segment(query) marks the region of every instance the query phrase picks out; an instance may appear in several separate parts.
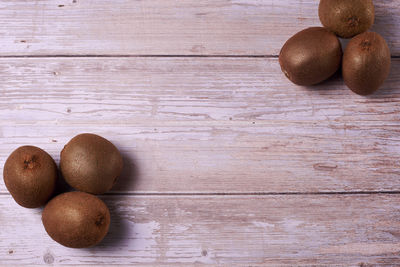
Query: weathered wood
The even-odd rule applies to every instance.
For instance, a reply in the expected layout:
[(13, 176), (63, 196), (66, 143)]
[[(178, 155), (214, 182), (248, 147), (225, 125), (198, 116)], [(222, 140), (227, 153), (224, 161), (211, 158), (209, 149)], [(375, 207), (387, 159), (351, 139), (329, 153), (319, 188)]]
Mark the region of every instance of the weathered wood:
[[(339, 191), (400, 191), (399, 177), (400, 145), (400, 104), (400, 59), (393, 59), (392, 74), (380, 92), (370, 97), (357, 96), (345, 87), (339, 76), (319, 86), (308, 88), (293, 85), (281, 73), (277, 59), (217, 58), (22, 58), (0, 60), (0, 78), (2, 82), (0, 99), (0, 172), (9, 153), (18, 146), (26, 144), (37, 145), (47, 150), (57, 159), (64, 144), (75, 135), (82, 132), (95, 132), (112, 140), (124, 154), (127, 168), (113, 192), (316, 192)], [(1, 178), (1, 192), (6, 192)]]
[[(60, 246), (48, 237), (41, 223), (41, 209), (22, 209), (12, 200), (0, 178), (0, 266), (36, 265), (107, 266), (123, 264), (139, 266), (249, 266), (284, 265), (397, 266), (400, 261), (400, 193), (400, 168), (400, 58), (394, 58), (391, 75), (381, 91), (370, 97), (360, 97), (347, 90), (338, 75), (322, 85), (310, 88), (294, 86), (281, 74), (276, 56), (284, 42), (292, 35), (303, 28), (320, 25), (317, 13), (318, 1), (196, 0), (113, 1), (99, 0), (20, 1), (4, 0), (0, 2), (0, 81), (0, 175), (9, 152), (21, 145), (30, 144), (44, 148), (58, 161), (62, 146), (77, 133), (95, 132), (112, 140), (123, 153), (126, 167), (122, 176), (110, 195), (102, 196), (112, 212), (112, 227), (104, 242), (95, 248), (76, 250)], [(388, 42), (393, 56), (400, 56), (400, 6), (397, 0), (376, 1), (376, 22), (372, 30), (381, 33)], [(265, 58), (126, 57), (138, 55), (229, 55), (238, 56), (269, 55)], [(361, 194), (298, 194), (297, 193), (365, 191)], [(391, 191), (391, 194), (366, 194), (366, 191)], [(71, 56), (108, 55), (115, 57), (73, 57)], [(68, 57), (48, 57), (61, 54)], [(18, 58), (27, 55), (37, 58)]]
[(348, 266), (366, 264), (395, 264), (400, 262), (400, 243), (399, 239), (400, 213), (400, 195), (354, 195), (250, 196), (137, 196), (111, 196), (103, 197), (112, 212), (112, 225), (109, 234), (99, 246), (89, 249), (68, 249), (54, 242), (47, 235), (41, 223), (40, 210), (23, 209), (13, 202), (9, 195), (0, 195), (1, 228), (0, 237), (1, 264), (37, 264), (48, 263), (73, 265), (78, 264), (128, 264), (157, 265), (200, 264), (249, 266), (265, 264), (275, 265), (280, 264), (289, 265), (316, 264)]
[[(172, 55), (277, 55), (284, 42), (293, 34), (307, 27), (320, 25), (318, 14), (318, 1), (312, 0), (299, 1), (295, 0), (266, 1), (254, 0), (188, 0), (184, 1), (168, 0), (139, 1), (119, 0), (92, 0), (28, 1), (1, 0), (0, 5), (0, 16), (2, 20), (0, 27), (0, 55), (47, 55), (64, 54), (68, 55), (101, 54), (118, 54), (141, 55), (147, 54)], [(398, 0), (390, 1), (374, 1), (376, 6), (376, 23), (372, 30), (379, 32), (386, 38), (392, 50), (393, 55), (400, 55), (400, 6)]]

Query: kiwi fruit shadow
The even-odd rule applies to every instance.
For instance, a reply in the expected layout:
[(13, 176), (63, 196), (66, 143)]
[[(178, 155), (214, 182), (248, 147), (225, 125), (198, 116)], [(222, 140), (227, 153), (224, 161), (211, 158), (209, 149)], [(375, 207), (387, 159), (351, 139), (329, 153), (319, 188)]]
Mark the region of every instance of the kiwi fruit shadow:
[(393, 59), (393, 51), (395, 47), (393, 45), (390, 41), (392, 40), (392, 34), (400, 32), (400, 25), (397, 18), (398, 18), (397, 9), (388, 9), (384, 7), (380, 8), (376, 6), (375, 13), (375, 22), (370, 31), (378, 32), (386, 40), (390, 50), (392, 58), (391, 59), (392, 63), (391, 70), (388, 77), (384, 83), (378, 91), (371, 95), (366, 96), (366, 98), (371, 99), (381, 99), (390, 97), (394, 97), (391, 95), (399, 92), (398, 88), (387, 89), (387, 85), (392, 75), (399, 67), (397, 62)]
[(342, 75), (341, 73), (342, 71), (341, 66), (333, 75), (326, 80), (316, 85), (304, 86), (303, 87), (305, 90), (323, 94), (327, 92), (328, 91), (337, 91), (338, 87), (343, 87), (344, 83), (342, 79)]
[(389, 77), (388, 77), (380, 88), (379, 90), (378, 90), (374, 93), (370, 95), (364, 96), (367, 99), (373, 100), (374, 99), (388, 99), (389, 101), (393, 101), (393, 94), (397, 94), (397, 96), (399, 92), (398, 88), (393, 88), (389, 89), (387, 88), (391, 74), (389, 72)]
[(105, 195), (100, 197), (108, 207), (110, 212), (110, 218), (111, 218), (109, 231), (102, 241), (98, 245), (83, 249), (90, 252), (105, 251), (124, 251), (123, 247), (128, 243), (127, 239), (132, 238), (132, 234), (134, 230), (134, 225), (130, 221), (126, 219), (126, 215), (122, 214), (122, 212), (119, 208), (118, 202), (124, 200), (124, 197), (126, 201), (127, 196), (115, 196)]
[(138, 166), (136, 162), (137, 162), (133, 154), (128, 151), (121, 151), (120, 149), (123, 160), (123, 167), (122, 172), (120, 176), (117, 180), (111, 191), (115, 193), (120, 192), (124, 193), (127, 191), (134, 191), (138, 181), (140, 178)]
[[(91, 252), (102, 251), (120, 251), (122, 247), (126, 244), (128, 238), (132, 237), (134, 225), (132, 222), (126, 219), (127, 214), (123, 214), (119, 207), (118, 201), (126, 201), (129, 196), (126, 195), (124, 191), (134, 191), (135, 186), (139, 178), (139, 172), (136, 161), (133, 154), (128, 151), (121, 151), (120, 149), (123, 158), (124, 166), (121, 174), (111, 191), (111, 194), (99, 195), (100, 198), (105, 202), (109, 209), (111, 219), (109, 231), (103, 240), (96, 246), (84, 249)], [(120, 191), (123, 194), (119, 194)]]
[(58, 177), (56, 181), (56, 184), (55, 189), (53, 195), (51, 199), (63, 193), (68, 192), (74, 191), (74, 190), (65, 180), (62, 176), (61, 172), (58, 168)]
[(393, 33), (400, 33), (400, 23), (398, 23), (398, 9), (394, 8), (390, 9), (383, 7), (376, 6), (375, 13), (375, 22), (370, 31), (378, 32), (388, 43), (389, 48), (392, 52), (392, 57), (394, 48), (393, 43), (389, 42), (389, 41), (393, 40)]

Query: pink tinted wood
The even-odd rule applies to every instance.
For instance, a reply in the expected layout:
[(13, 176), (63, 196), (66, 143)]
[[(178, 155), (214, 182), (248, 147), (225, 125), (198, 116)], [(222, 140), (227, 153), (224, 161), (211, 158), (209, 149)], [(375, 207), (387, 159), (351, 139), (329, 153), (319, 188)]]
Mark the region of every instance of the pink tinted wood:
[(292, 265), (328, 265), (365, 266), (361, 264), (392, 264), (400, 261), (399, 250), (400, 195), (358, 195), (342, 196), (338, 195), (294, 196), (142, 196), (108, 196), (103, 198), (111, 210), (112, 219), (110, 233), (99, 246), (87, 249), (70, 249), (57, 244), (47, 236), (41, 223), (40, 210), (32, 210), (24, 209), (16, 205), (8, 195), (0, 197), (1, 220), (0, 247), (2, 264), (62, 264), (117, 265), (122, 264), (152, 266), (166, 265), (171, 266), (190, 266), (194, 264), (215, 266)]
[[(366, 98), (351, 94), (338, 76), (319, 86), (308, 88), (293, 86), (280, 72), (277, 56), (282, 45), (292, 35), (303, 28), (320, 25), (317, 15), (318, 1), (271, 0), (157, 1), (98, 0), (22, 1), (0, 1), (1, 26), (0, 56), (11, 56), (0, 60), (0, 176), (5, 159), (14, 148), (26, 143), (45, 148), (56, 160), (64, 144), (77, 133), (92, 131), (107, 137), (120, 148), (127, 166), (111, 195), (102, 197), (112, 211), (112, 228), (101, 246), (82, 250), (64, 248), (50, 239), (42, 227), (40, 209), (30, 210), (17, 206), (0, 180), (0, 265), (93, 265), (178, 266), (207, 265), (211, 266), (342, 265), (347, 266), (396, 265), (399, 261), (399, 166), (399, 58), (394, 58), (391, 76), (377, 94)], [(399, 57), (399, 1), (376, 1), (376, 22), (372, 29), (386, 37), (394, 57)], [(117, 55), (229, 55), (238, 56), (267, 55), (271, 58), (190, 58), (172, 57), (126, 58)], [(115, 55), (111, 58), (74, 57), (78, 55)], [(390, 194), (369, 194), (365, 191), (390, 191)], [(21, 54), (39, 58), (15, 58)], [(62, 54), (72, 58), (47, 57)], [(346, 194), (326, 194), (326, 192), (341, 192)], [(364, 194), (350, 194), (361, 190)]]
[[(277, 59), (231, 58), (114, 58), (22, 58), (0, 60), (0, 77), (3, 82), (0, 98), (0, 163), (1, 167), (11, 151), (20, 145), (31, 144), (45, 148), (57, 160), (64, 145), (78, 133), (93, 132), (104, 136), (116, 144), (124, 155), (126, 166), (123, 176), (114, 188), (113, 192), (246, 192), (321, 192), (344, 191), (399, 191), (399, 115), (400, 107), (399, 74), (400, 60), (393, 59), (392, 74), (379, 92), (369, 97), (357, 96), (347, 89), (338, 76), (321, 85), (308, 88), (292, 85), (281, 72)], [(0, 191), (7, 192), (1, 179)]]
[[(266, 1), (254, 0), (188, 0), (184, 1), (168, 0), (139, 1), (117, 0), (110, 1), (104, 0), (92, 1), (88, 0), (26, 1), (2, 0), (0, 4), (0, 16), (2, 20), (0, 27), (1, 38), (0, 43), (0, 55), (51, 55), (62, 54), (71, 55), (102, 54), (117, 55), (126, 54), (135, 55), (277, 55), (284, 42), (292, 35), (304, 28), (321, 25), (318, 16), (318, 1), (312, 0), (301, 1), (293, 0), (270, 0)], [(379, 32), (387, 39), (393, 55), (400, 56), (400, 6), (398, 1), (374, 1), (376, 8), (376, 21), (372, 30)]]

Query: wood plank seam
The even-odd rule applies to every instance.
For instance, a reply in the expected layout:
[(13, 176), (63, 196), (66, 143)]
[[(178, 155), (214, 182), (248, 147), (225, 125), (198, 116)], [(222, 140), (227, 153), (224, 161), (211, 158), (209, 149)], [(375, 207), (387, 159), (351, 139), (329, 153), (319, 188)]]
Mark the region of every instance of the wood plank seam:
[[(279, 55), (233, 55), (235, 54), (229, 55), (211, 55), (213, 54), (205, 55), (181, 55), (177, 54), (173, 55), (149, 54), (145, 55), (119, 54), (121, 55), (103, 54), (98, 55), (94, 54), (78, 55), (80, 54), (73, 55), (63, 54), (59, 54), (57, 55), (0, 55), (0, 58), (279, 58)], [(400, 58), (400, 55), (391, 55), (391, 58), (394, 59)]]
[[(234, 192), (230, 193), (208, 192), (195, 193), (173, 192), (162, 192), (156, 193), (148, 192), (141, 192), (137, 193), (133, 192), (109, 192), (101, 195), (106, 196), (184, 196), (182, 197), (189, 196), (298, 196), (333, 195), (395, 195), (400, 194), (400, 191), (360, 191), (348, 192), (344, 191), (338, 192), (332, 191), (334, 192), (258, 192), (236, 193)], [(11, 195), (5, 192), (0, 192), (0, 196), (5, 195)]]
[[(370, 98), (355, 96), (345, 88), (338, 76), (321, 85), (309, 89), (292, 86), (280, 71), (278, 59), (152, 58), (83, 58), (79, 60), (72, 58), (25, 59), (1, 59), (3, 81), (0, 120), (2, 153), (0, 165), (16, 146), (29, 142), (45, 149), (57, 160), (63, 144), (79, 132), (90, 131), (103, 135), (116, 143), (126, 158), (127, 168), (122, 178), (135, 177), (134, 182), (124, 179), (114, 187), (113, 192), (149, 193), (161, 191), (190, 193), (205, 192), (266, 192), (399, 191), (398, 146), (399, 108), (398, 74), (400, 60), (393, 60), (393, 71), (382, 91)], [(5, 192), (4, 182), (0, 181), (0, 191)], [(49, 132), (48, 125), (57, 126)]]

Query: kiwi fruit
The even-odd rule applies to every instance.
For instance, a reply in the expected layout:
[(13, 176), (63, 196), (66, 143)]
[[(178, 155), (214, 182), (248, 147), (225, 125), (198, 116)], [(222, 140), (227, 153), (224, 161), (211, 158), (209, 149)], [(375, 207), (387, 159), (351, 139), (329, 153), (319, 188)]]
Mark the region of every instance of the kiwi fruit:
[(68, 192), (57, 196), (50, 201), (45, 207), (42, 214), (42, 221), (46, 231), (52, 239), (64, 246), (74, 248), (82, 248), (94, 246), (100, 242), (106, 235), (108, 231), (110, 223), (110, 215), (109, 210), (104, 202), (96, 196), (82, 192)]
[(339, 39), (330, 31), (322, 27), (312, 27), (301, 31), (294, 35), (285, 43), (280, 52), (279, 61), (283, 73), (294, 83), (298, 85), (313, 85), (322, 82), (334, 74), (339, 68), (341, 63), (342, 53), (341, 45)]
[(57, 168), (55, 162), (49, 154), (40, 148), (33, 146), (22, 146), (13, 151), (7, 159), (4, 166), (3, 172), (3, 176), (6, 187), (16, 202), (20, 205), (27, 208), (36, 208), (45, 204), (53, 194), (55, 188), (57, 177)]
[(350, 38), (366, 31), (371, 27), (374, 22), (375, 14), (373, 2), (372, 0), (321, 0), (319, 4), (319, 17), (322, 25), (332, 31), (341, 38)]
[(380, 88), (390, 73), (391, 57), (389, 48), (383, 37), (377, 33), (373, 32), (366, 32), (356, 36), (350, 40), (345, 50), (343, 58), (342, 69), (343, 78), (346, 85), (354, 92), (360, 95), (368, 95), (373, 93)]
[(61, 152), (60, 165), (61, 172), (66, 182), (72, 187), (80, 191), (95, 194), (103, 194), (112, 188), (121, 172), (123, 167), (123, 160), (121, 155), (117, 148), (108, 140), (98, 135), (87, 133), (76, 135), (67, 143)]

